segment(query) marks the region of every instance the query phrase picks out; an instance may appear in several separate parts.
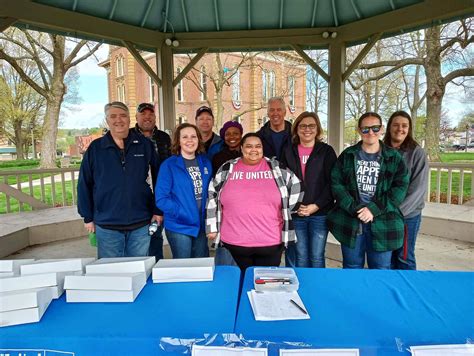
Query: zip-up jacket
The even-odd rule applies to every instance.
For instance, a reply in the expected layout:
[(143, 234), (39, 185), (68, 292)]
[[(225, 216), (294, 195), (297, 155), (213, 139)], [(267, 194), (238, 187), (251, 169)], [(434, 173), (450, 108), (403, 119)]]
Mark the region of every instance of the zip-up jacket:
[[(288, 242), (292, 241), (296, 241), (296, 237), (291, 217), (291, 213), (295, 206), (303, 199), (303, 194), (299, 180), (294, 173), (288, 170), (281, 168), (277, 160), (264, 157), (272, 171), (273, 176), (280, 192), (282, 204), (282, 213), (283, 225), (281, 237), (281, 241), (287, 246)], [(222, 207), (220, 201), (220, 196), (229, 176), (233, 171), (236, 164), (241, 159), (240, 157), (227, 162), (222, 165), (209, 187), (209, 197), (207, 205), (206, 233), (217, 232), (216, 245), (220, 240), (220, 227), (222, 219)], [(241, 209), (245, 209), (244, 205)]]
[[(159, 129), (155, 126), (152, 133), (151, 140), (154, 146), (156, 152), (159, 157), (160, 161), (162, 162), (166, 159), (171, 156), (171, 140), (169, 135), (165, 132)], [(136, 123), (135, 129), (139, 134), (143, 135), (140, 129)]]
[(287, 145), (291, 145), (291, 123), (285, 120), (285, 130), (288, 134), (286, 138), (282, 143), (281, 152), (277, 152), (273, 142), (272, 133), (273, 132), (270, 126), (270, 122), (267, 122), (257, 133), (262, 140), (263, 148), (263, 152), (264, 156), (270, 158), (275, 157), (280, 161), (281, 154), (284, 150)]
[(126, 226), (150, 219), (155, 210), (152, 190), (150, 184), (147, 180), (151, 169), (152, 178), (155, 183), (159, 167), (159, 161), (150, 141), (138, 134), (132, 128), (124, 142), (124, 151), (123, 155), (109, 132), (101, 138), (93, 141), (84, 155), (81, 165), (78, 186), (78, 212), (84, 219), (85, 223), (93, 222), (99, 225), (107, 225)]
[(281, 161), (282, 165), (295, 173), (302, 183), (302, 188), (304, 192), (304, 197), (302, 203), (303, 205), (316, 204), (320, 209), (311, 215), (326, 215), (330, 209), (334, 206), (334, 199), (331, 192), (331, 171), (337, 159), (334, 149), (328, 144), (321, 142), (316, 142), (306, 164), (306, 172), (303, 180), (300, 158), (298, 152), (298, 145), (294, 143), (285, 147), (282, 154)]
[(354, 248), (360, 221), (357, 217), (357, 211), (366, 206), (375, 217), (371, 224), (371, 229), (373, 236), (373, 249), (380, 252), (394, 250), (402, 247), (404, 235), (404, 219), (399, 207), (405, 197), (408, 188), (409, 176), (403, 159), (400, 153), (396, 150), (387, 146), (380, 141), (381, 148), (380, 169), (375, 193), (371, 201), (367, 204), (360, 202), (356, 177), (356, 168), (357, 152), (362, 149), (362, 142), (348, 148), (341, 153), (332, 171), (331, 177), (332, 181), (332, 191), (336, 201), (336, 205), (329, 213), (327, 217), (328, 228), (338, 241), (343, 245)]
[(200, 170), (202, 181), (202, 190), (201, 211), (198, 211), (197, 203), (195, 198), (193, 181), (186, 168), (184, 160), (181, 155), (174, 155), (167, 159), (161, 166), (155, 190), (156, 204), (159, 209), (163, 211), (164, 215), (164, 227), (174, 232), (197, 237), (200, 231), (204, 229), (205, 211), (208, 194), (208, 187), (212, 177), (212, 167), (211, 163), (204, 154), (198, 154), (196, 158)]
[(224, 141), (220, 136), (215, 133), (213, 133), (213, 137), (209, 148), (206, 154), (208, 159), (212, 162), (214, 156), (223, 149)]

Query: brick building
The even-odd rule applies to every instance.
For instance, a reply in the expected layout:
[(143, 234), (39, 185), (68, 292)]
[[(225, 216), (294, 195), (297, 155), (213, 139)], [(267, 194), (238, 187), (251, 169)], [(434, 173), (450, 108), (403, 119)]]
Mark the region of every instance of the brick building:
[[(246, 132), (256, 130), (266, 122), (266, 100), (272, 96), (283, 96), (287, 104), (287, 119), (292, 119), (305, 110), (306, 66), (300, 57), (290, 52), (247, 54), (245, 61), (240, 53), (207, 53), (175, 88), (176, 124), (184, 122), (194, 123), (196, 109), (202, 105), (211, 106), (217, 119), (216, 126), (232, 119), (241, 121)], [(142, 102), (151, 102), (158, 106), (158, 88), (148, 75), (125, 48), (110, 46), (109, 58), (100, 65), (107, 70), (108, 80), (108, 93), (110, 101), (117, 100), (125, 102), (131, 110), (132, 126), (135, 122), (134, 113), (137, 105)], [(174, 55), (175, 78), (190, 60), (188, 55)], [(143, 57), (152, 68), (156, 70), (156, 62), (154, 53), (142, 53)], [(220, 117), (223, 122), (218, 122)]]

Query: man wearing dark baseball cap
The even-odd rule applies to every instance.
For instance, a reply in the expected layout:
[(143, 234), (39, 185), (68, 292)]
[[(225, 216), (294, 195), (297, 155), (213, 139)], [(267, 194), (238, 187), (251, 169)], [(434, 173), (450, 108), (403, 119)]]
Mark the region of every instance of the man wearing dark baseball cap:
[[(162, 162), (171, 155), (171, 143), (170, 136), (165, 132), (156, 128), (156, 118), (154, 105), (150, 103), (142, 103), (137, 106), (135, 131), (140, 135), (144, 136), (152, 142), (158, 159)], [(158, 260), (163, 258), (163, 244), (162, 227), (163, 217), (162, 214), (158, 216), (157, 222), (159, 225), (157, 230), (151, 238), (150, 243), (149, 256), (155, 256), (157, 261)]]
[(211, 162), (214, 155), (222, 149), (223, 142), (220, 136), (213, 132), (214, 120), (213, 112), (211, 108), (207, 106), (202, 106), (197, 109), (195, 119), (196, 124), (201, 134), (203, 139), (206, 152), (208, 157)]

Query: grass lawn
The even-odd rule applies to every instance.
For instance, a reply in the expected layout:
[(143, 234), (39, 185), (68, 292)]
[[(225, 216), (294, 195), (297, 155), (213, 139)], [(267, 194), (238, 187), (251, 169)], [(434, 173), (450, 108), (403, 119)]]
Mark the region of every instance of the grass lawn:
[(441, 161), (444, 163), (473, 163), (474, 165), (474, 152), (446, 152), (440, 154)]
[[(464, 174), (463, 195), (463, 201), (465, 202), (470, 199), (472, 195), (471, 188), (471, 184), (472, 176), (469, 172)], [(459, 195), (460, 172), (452, 172), (452, 198), (457, 205), (457, 198)], [(441, 172), (441, 181), (440, 190), (441, 202), (446, 202), (447, 197), (448, 185), (448, 172)], [(434, 202), (436, 198), (437, 178), (437, 171), (431, 171), (431, 184), (430, 188), (431, 201)]]
[[(62, 183), (55, 183), (55, 199), (53, 205), (52, 192), (52, 184), (45, 184), (44, 188), (45, 192), (45, 203), (52, 207), (63, 206), (63, 200)], [(65, 182), (66, 205), (72, 205), (72, 182), (68, 181), (70, 182)], [(0, 194), (0, 214), (5, 214), (7, 211), (7, 204), (6, 199), (4, 194)], [(10, 198), (10, 212), (19, 212), (19, 203), (15, 198)], [(41, 187), (36, 185), (33, 189), (33, 195), (36, 199), (41, 200)], [(32, 210), (30, 206), (26, 204), (23, 204), (23, 211), (30, 211)], [(29, 187), (26, 187), (21, 189), (25, 194), (30, 194)]]

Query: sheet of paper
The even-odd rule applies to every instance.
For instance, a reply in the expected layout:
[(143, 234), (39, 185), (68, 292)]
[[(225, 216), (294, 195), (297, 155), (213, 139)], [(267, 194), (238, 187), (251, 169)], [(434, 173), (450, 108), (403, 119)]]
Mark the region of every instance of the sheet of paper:
[[(248, 292), (248, 297), (253, 310), (255, 319), (259, 321), (290, 320), (310, 319), (309, 314), (300, 297), (296, 291), (290, 292), (259, 292), (252, 290)], [(293, 300), (307, 312), (306, 314), (290, 301)]]
[(220, 346), (209, 346), (193, 345), (192, 352), (192, 356), (267, 356), (268, 354), (267, 349), (259, 348), (251, 348), (245, 347), (239, 348), (235, 348)]
[(413, 346), (409, 348), (413, 356), (466, 356), (464, 355), (474, 356), (474, 344), (454, 344), (452, 345), (435, 345), (417, 346)]
[(280, 349), (280, 356), (302, 355), (309, 356), (359, 356), (359, 349), (287, 349), (289, 350)]

